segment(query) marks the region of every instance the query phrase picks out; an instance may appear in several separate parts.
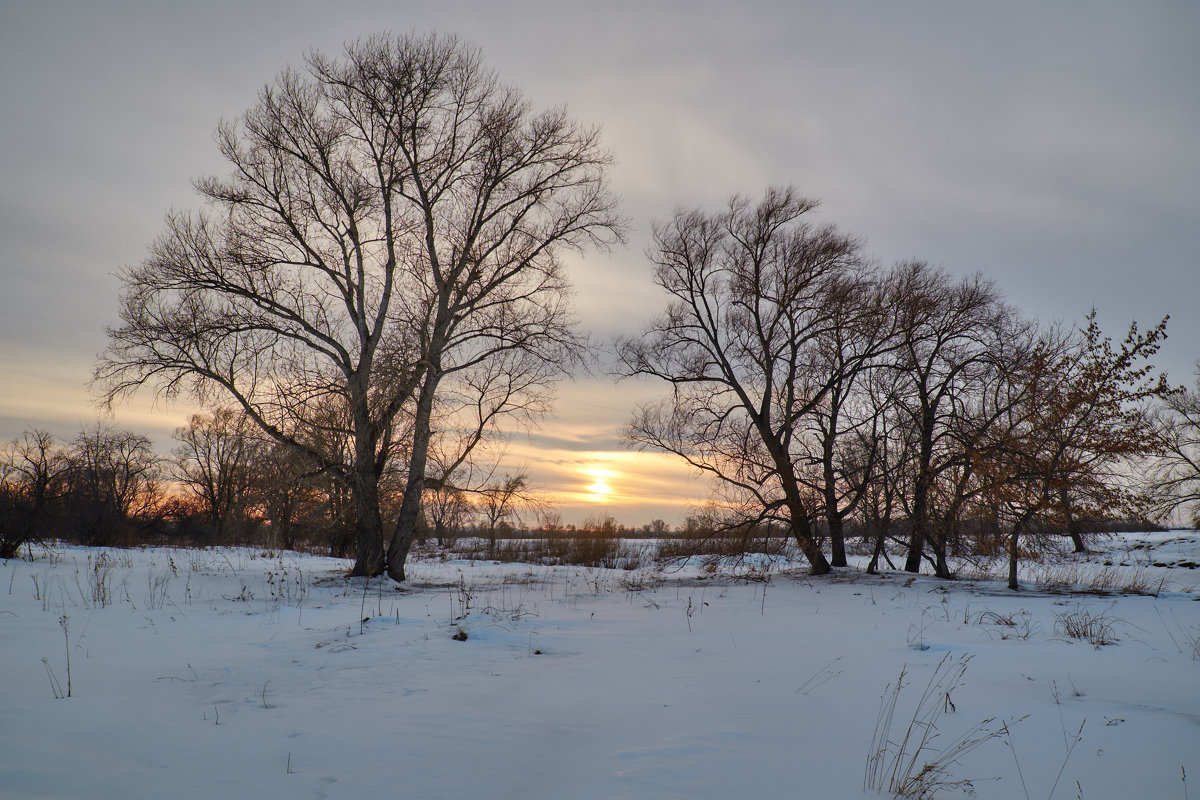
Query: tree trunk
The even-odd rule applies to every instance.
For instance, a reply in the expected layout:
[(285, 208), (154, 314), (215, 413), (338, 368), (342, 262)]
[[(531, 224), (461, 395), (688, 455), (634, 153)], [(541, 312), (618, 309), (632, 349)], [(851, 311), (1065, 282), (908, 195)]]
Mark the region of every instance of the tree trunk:
[(802, 537), (797, 532), (796, 539), (802, 551), (810, 563), (812, 575), (823, 575), (831, 572), (831, 567), (822, 550), (816, 544), (811, 537), (807, 535)]
[(802, 501), (798, 482), (792, 468), (791, 460), (782, 449), (777, 447), (773, 453), (790, 518), (792, 533), (801, 551), (810, 563), (812, 575), (822, 575), (831, 572), (830, 565), (823, 552), (814, 539), (811, 521)]
[(913, 510), (911, 528), (911, 536), (904, 569), (909, 573), (919, 573), (925, 545), (928, 532), (928, 498), (930, 482), (926, 465), (922, 464), (914, 487)]
[(843, 567), (847, 566), (844, 536), (843, 515), (838, 506), (838, 498), (836, 488), (836, 480), (832, 464), (832, 448), (827, 444), (824, 462), (824, 499), (826, 510), (826, 516), (829, 528), (831, 551), (831, 565), (835, 567)]
[(932, 552), (935, 576), (942, 579), (950, 580), (955, 577), (948, 565), (948, 542), (950, 538), (949, 531), (949, 519), (939, 521), (937, 527), (931, 526), (925, 538), (928, 545), (928, 550)]
[(915, 573), (919, 572), (924, 550), (925, 527), (920, 517), (916, 512), (914, 507), (914, 516), (912, 522), (912, 530), (904, 568), (905, 572)]
[[(927, 534), (929, 513), (928, 506), (929, 494), (932, 482), (931, 468), (933, 445), (932, 441), (934, 421), (933, 411), (927, 407), (923, 413), (920, 433), (921, 439), (918, 457), (918, 470), (914, 488), (911, 538), (905, 564), (905, 571), (912, 573), (919, 573)], [(923, 398), (922, 406), (928, 406)]]
[(401, 583), (406, 580), (405, 568), (406, 560), (412, 545), (413, 538), (399, 538), (399, 530), (392, 540), (387, 552), (387, 574), (394, 581)]
[(382, 573), (385, 567), (383, 548), (383, 525), (379, 501), (379, 470), (376, 460), (377, 437), (369, 418), (369, 406), (365, 385), (357, 381), (351, 385), (352, 422), (354, 431), (354, 468), (353, 483), (356, 520), (356, 561), (351, 575), (372, 577)]
[(879, 533), (876, 540), (870, 564), (868, 566), (868, 574), (877, 574), (879, 558), (882, 557), (889, 569), (893, 570), (897, 569), (891, 560), (886, 548), (886, 541), (888, 534), (888, 528), (884, 527)]
[(798, 503), (789, 503), (792, 520), (792, 533), (800, 549), (810, 563), (812, 575), (822, 575), (831, 572), (831, 567), (823, 552), (814, 540), (810, 521), (802, 506)]
[(811, 565), (812, 575), (828, 574), (832, 569), (823, 552), (814, 539), (811, 521), (803, 500), (791, 457), (764, 419), (756, 419), (755, 424), (772, 458), (784, 497), (784, 502), (789, 514), (792, 534), (798, 546)]
[(844, 538), (844, 529), (841, 509), (839, 509), (833, 447), (836, 432), (835, 421), (838, 407), (834, 403), (828, 430), (824, 433), (822, 447), (822, 459), (823, 499), (825, 506), (825, 514), (829, 528), (831, 551), (831, 565), (835, 567), (843, 567), (847, 566)]
[(1073, 510), (1067, 490), (1064, 488), (1060, 490), (1060, 497), (1066, 517), (1068, 534), (1073, 544), (1073, 552), (1078, 553), (1089, 553), (1081, 533), (1081, 527), (1073, 512)]
[(387, 551), (387, 573), (394, 581), (401, 582), (405, 580), (404, 565), (416, 535), (416, 529), (425, 482), (425, 471), (431, 434), (431, 419), (434, 395), (438, 384), (438, 375), (431, 369), (424, 381), (415, 411), (413, 439), (408, 468), (408, 477), (394, 533)]
[(954, 574), (949, 568), (946, 555), (946, 549), (944, 541), (939, 541), (935, 548), (935, 575), (939, 578), (947, 580), (954, 580)]
[(846, 536), (842, 527), (840, 516), (829, 520), (829, 566), (846, 566)]
[(890, 570), (896, 569), (886, 550), (886, 541), (891, 529), (891, 524), (893, 497), (891, 491), (885, 485), (883, 495), (883, 508), (881, 513), (877, 510), (872, 511), (873, 523), (877, 528), (875, 542), (871, 560), (868, 569), (868, 574), (873, 574), (877, 571), (880, 555), (885, 560)]
[(361, 468), (356, 476), (355, 502), (357, 539), (356, 546), (356, 560), (351, 575), (371, 577), (379, 575), (384, 571), (383, 524), (379, 504), (378, 479), (373, 462), (367, 470)]
[(867, 568), (867, 574), (876, 574), (878, 570), (879, 559), (882, 554), (885, 558), (886, 530), (881, 521), (877, 521), (877, 533), (874, 538), (874, 544), (870, 561)]
[(1008, 583), (1007, 585), (1010, 590), (1018, 591), (1020, 587), (1017, 577), (1017, 571), (1019, 556), (1019, 541), (1023, 522), (1014, 525), (1010, 538), (1009, 544)]
[(843, 521), (840, 513), (836, 512), (828, 518), (831, 546), (831, 556), (830, 561), (832, 567), (847, 567), (847, 559), (845, 546)]

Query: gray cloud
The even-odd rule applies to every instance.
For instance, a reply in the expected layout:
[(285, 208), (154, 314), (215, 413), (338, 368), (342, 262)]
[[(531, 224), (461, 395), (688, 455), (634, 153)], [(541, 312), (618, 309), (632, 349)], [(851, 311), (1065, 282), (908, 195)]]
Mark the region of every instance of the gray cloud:
[[(575, 262), (581, 316), (598, 335), (632, 331), (661, 304), (641, 257), (650, 221), (681, 205), (716, 205), (732, 192), (758, 193), (767, 182), (792, 183), (824, 202), (820, 214), (865, 237), (883, 261), (919, 256), (961, 272), (985, 271), (1020, 308), (1042, 317), (1076, 320), (1094, 304), (1115, 336), (1135, 317), (1148, 326), (1168, 311), (1174, 315), (1163, 362), (1180, 381), (1200, 354), (1200, 319), (1190, 308), (1200, 299), (1200, 153), (1194, 137), (1200, 126), (1200, 6), (1190, 2), (940, 3), (510, 3), (278, 2), (247, 4), (222, 1), (181, 7), (148, 2), (4, 4), (0, 29), (0, 281), (0, 353), (11, 365), (29, 346), (62, 354), (63, 363), (84, 363), (103, 347), (103, 326), (115, 320), (119, 267), (140, 260), (168, 208), (194, 205), (189, 179), (222, 168), (210, 138), (218, 119), (234, 117), (251, 103), (258, 88), (311, 47), (334, 52), (347, 39), (381, 30), (438, 29), (458, 32), (481, 46), (489, 63), (540, 105), (566, 103), (577, 117), (600, 124), (619, 162), (612, 180), (635, 227), (628, 247)], [(0, 435), (10, 436), (34, 421), (0, 408)], [(615, 409), (608, 430), (618, 431), (628, 411)]]

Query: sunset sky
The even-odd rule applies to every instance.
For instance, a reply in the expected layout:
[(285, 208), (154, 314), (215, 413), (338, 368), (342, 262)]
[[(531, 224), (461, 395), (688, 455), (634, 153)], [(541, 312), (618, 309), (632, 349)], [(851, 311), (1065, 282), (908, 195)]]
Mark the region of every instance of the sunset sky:
[[(487, 63), (540, 107), (565, 104), (575, 118), (600, 125), (618, 163), (610, 177), (633, 227), (627, 246), (571, 260), (580, 318), (596, 343), (634, 332), (663, 305), (644, 258), (650, 223), (680, 206), (718, 207), (734, 191), (757, 195), (769, 184), (791, 184), (823, 202), (818, 215), (868, 239), (868, 250), (885, 263), (916, 256), (963, 274), (983, 271), (1022, 311), (1046, 320), (1078, 321), (1093, 305), (1114, 338), (1135, 318), (1146, 328), (1172, 314), (1161, 362), (1176, 383), (1190, 381), (1200, 352), (1200, 4), (1193, 2), (721, 2), (202, 2), (0, 2), (0, 439), (37, 425), (68, 439), (97, 415), (86, 381), (117, 311), (118, 269), (142, 260), (168, 209), (196, 207), (191, 178), (224, 169), (211, 138), (218, 120), (238, 116), (277, 72), (312, 48), (335, 55), (348, 39), (383, 31), (453, 31), (480, 46)], [(707, 487), (666, 457), (641, 455), (620, 446), (620, 432), (636, 402), (656, 396), (658, 386), (612, 380), (601, 369), (561, 386), (556, 416), (509, 444), (509, 463), (526, 465), (569, 522), (600, 511), (636, 525), (659, 516), (675, 524)], [(115, 422), (150, 434), (163, 452), (190, 409), (153, 406), (149, 395), (118, 409)]]

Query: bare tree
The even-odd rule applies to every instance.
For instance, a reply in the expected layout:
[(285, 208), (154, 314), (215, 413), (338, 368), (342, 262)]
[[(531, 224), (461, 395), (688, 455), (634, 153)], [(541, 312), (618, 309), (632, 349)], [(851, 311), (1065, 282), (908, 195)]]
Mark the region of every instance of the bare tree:
[(811, 489), (819, 495), (829, 532), (831, 566), (847, 566), (843, 521), (853, 513), (869, 488), (880, 454), (882, 405), (870, 402), (870, 393), (863, 386), (872, 371), (880, 369), (882, 359), (903, 345), (896, 329), (896, 316), (892, 311), (898, 273), (859, 278), (849, 293), (839, 293), (825, 310), (834, 320), (817, 341), (810, 370), (828, 376), (828, 390), (807, 419), (810, 468), (801, 473)]
[(50, 527), (52, 513), (65, 492), (64, 479), (68, 464), (63, 449), (55, 444), (54, 437), (44, 430), (32, 429), (0, 450), (0, 559), (14, 558), (23, 543), (41, 540)]
[(471, 516), (473, 508), (463, 492), (451, 487), (440, 486), (433, 489), (427, 489), (425, 503), (426, 514), (433, 529), (433, 534), (439, 546), (444, 547), (451, 545)]
[(621, 532), (622, 528), (614, 516), (606, 512), (596, 512), (585, 517), (578, 527), (579, 531), (589, 532), (603, 536), (612, 537)]
[(1151, 463), (1150, 475), (1156, 494), (1156, 510), (1165, 516), (1182, 509), (1191, 509), (1193, 524), (1200, 528), (1200, 364), (1197, 364), (1197, 383), (1194, 389), (1180, 391), (1165, 398), (1156, 418), (1162, 449), (1161, 456)]
[(86, 544), (100, 546), (131, 541), (138, 529), (156, 521), (161, 499), (160, 486), (160, 459), (153, 451), (149, 439), (143, 435), (98, 423), (94, 428), (82, 431), (72, 442), (67, 456), (69, 463), (67, 475), (71, 509), (75, 517), (76, 535)]
[(725, 212), (679, 211), (669, 223), (656, 225), (650, 255), (658, 284), (672, 297), (667, 312), (650, 324), (642, 339), (622, 341), (618, 350), (625, 375), (648, 375), (669, 382), (673, 392), (667, 400), (641, 408), (627, 430), (627, 437), (639, 445), (676, 454), (757, 508), (759, 517), (784, 521), (816, 575), (831, 569), (817, 541), (813, 520), (819, 506), (801, 480), (797, 469), (807, 418), (826, 401), (841, 372), (812, 369), (820, 344), (842, 320), (829, 310), (846, 305), (860, 288), (862, 264), (859, 242), (834, 228), (810, 226), (802, 217), (817, 205), (790, 189), (770, 188), (758, 204), (734, 196)]
[(508, 474), (490, 483), (478, 492), (476, 508), (483, 520), (489, 541), (489, 552), (495, 552), (497, 537), (497, 530), (501, 525), (519, 521), (522, 513), (528, 511), (536, 511), (546, 505), (530, 485), (528, 474), (524, 469), (514, 474)]
[(564, 530), (564, 526), (561, 513), (551, 507), (545, 507), (539, 511), (537, 516), (539, 529), (546, 534), (554, 535), (559, 533)]
[(256, 511), (267, 525), (273, 544), (284, 549), (294, 549), (301, 539), (322, 541), (330, 545), (330, 553), (337, 553), (344, 545), (348, 509), (346, 505), (347, 485), (305, 458), (303, 453), (272, 440), (260, 440), (252, 450), (253, 495), (256, 501)]
[(899, 406), (895, 399), (899, 377), (895, 372), (882, 371), (873, 373), (866, 386), (865, 400), (875, 412), (872, 427), (874, 459), (859, 506), (860, 516), (872, 541), (872, 555), (867, 568), (867, 573), (876, 574), (881, 556), (891, 569), (895, 568), (886, 549), (894, 532), (893, 527), (901, 505), (901, 498), (908, 483), (905, 471), (912, 461), (909, 449), (911, 438), (903, 435), (904, 421), (898, 411)]
[(642, 531), (655, 537), (662, 537), (669, 533), (671, 527), (664, 520), (657, 518), (642, 526)]
[[(265, 432), (341, 479), (352, 489), (358, 546), (355, 574), (388, 573), (401, 581), (419, 510), (436, 401), (447, 377), (519, 351), (546, 365), (569, 366), (583, 345), (573, 332), (560, 251), (608, 241), (621, 227), (603, 177), (610, 160), (594, 131), (571, 122), (561, 108), (535, 114), (516, 90), (502, 85), (483, 65), (477, 51), (450, 36), (379, 36), (350, 43), (338, 61), (313, 52), (304, 72), (284, 71), (237, 124), (222, 124), (216, 137), (222, 154), (232, 167), (230, 178), (205, 178), (195, 184), (212, 209), (198, 214), (172, 214), (148, 261), (125, 272), (121, 316), (96, 375), (110, 402), (149, 383), (169, 397), (184, 391), (234, 402)], [(412, 422), (404, 459), (407, 483), (385, 563), (379, 481), (394, 456), (395, 428), (402, 411)], [(351, 453), (342, 460), (305, 439), (310, 405), (332, 397), (345, 409)]]
[(179, 444), (173, 454), (172, 465), (175, 478), (200, 505), (205, 519), (214, 526), (217, 542), (223, 542), (228, 528), (243, 523), (247, 512), (253, 503), (253, 493), (259, 482), (255, 473), (259, 443), (253, 436), (252, 424), (242, 412), (223, 407), (208, 414), (194, 414), (188, 425), (175, 430), (175, 439)]
[(994, 373), (993, 354), (1003, 341), (1010, 310), (1002, 303), (993, 285), (977, 276), (954, 281), (945, 271), (931, 269), (925, 263), (913, 262), (906, 266), (894, 301), (902, 343), (894, 363), (902, 377), (902, 388), (894, 395), (906, 420), (896, 431), (911, 438), (906, 447), (913, 461), (908, 472), (912, 483), (898, 498), (905, 502), (912, 529), (904, 570), (918, 572), (927, 547), (932, 547), (936, 574), (950, 578), (944, 537), (932, 527), (934, 491), (939, 480), (949, 471), (967, 464), (970, 453), (961, 446), (963, 411)]

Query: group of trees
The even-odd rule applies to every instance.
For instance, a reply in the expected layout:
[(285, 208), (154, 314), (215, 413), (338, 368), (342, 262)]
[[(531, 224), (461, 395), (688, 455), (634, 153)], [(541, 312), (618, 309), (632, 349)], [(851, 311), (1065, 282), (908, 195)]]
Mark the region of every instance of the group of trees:
[(136, 537), (139, 528), (151, 522), (161, 504), (158, 489), (158, 465), (149, 440), (140, 434), (99, 426), (81, 432), (68, 446), (59, 446), (48, 432), (33, 429), (0, 450), (0, 558), (13, 558), (23, 543), (53, 535), (67, 536), (83, 543), (101, 546), (129, 541)]
[(1144, 334), (1134, 325), (1117, 345), (1103, 336), (1094, 314), (1079, 329), (1037, 325), (1003, 302), (994, 285), (979, 276), (959, 278), (915, 260), (886, 268), (864, 256), (861, 242), (830, 225), (812, 225), (806, 216), (817, 205), (791, 189), (772, 188), (756, 203), (738, 196), (720, 213), (684, 209), (656, 228), (650, 253), (656, 280), (672, 301), (639, 337), (623, 340), (618, 347), (623, 374), (652, 376), (670, 384), (670, 396), (640, 408), (626, 431), (632, 443), (677, 455), (713, 478), (722, 495), (716, 508), (728, 531), (766, 522), (785, 526), (818, 575), (845, 564), (844, 521), (853, 516), (875, 535), (875, 565), (892, 537), (907, 548), (904, 569), (916, 572), (927, 559), (938, 576), (952, 577), (947, 557), (973, 531), (973, 547), (1007, 551), (1013, 589), (1022, 544), (1051, 529), (1064, 529), (1082, 546), (1079, 519), (1145, 514), (1153, 499), (1134, 479), (1139, 460), (1161, 452), (1150, 406), (1173, 393), (1150, 362), (1165, 335), (1165, 321)]
[[(188, 424), (175, 430), (173, 451), (165, 455), (155, 453), (147, 437), (101, 423), (83, 431), (69, 442), (59, 443), (50, 433), (34, 429), (0, 449), (0, 558), (14, 558), (22, 544), (56, 538), (96, 546), (129, 545), (153, 542), (195, 545), (236, 544), (319, 549), (341, 558), (354, 551), (356, 529), (351, 484), (324, 469), (322, 464), (265, 436), (243, 412), (225, 408), (192, 416)], [(527, 474), (489, 476), (471, 493), (442, 485), (428, 490), (416, 530), (419, 540), (429, 534), (445, 545), (469, 529), (493, 538), (539, 516), (547, 507), (530, 485)], [(381, 512), (384, 519), (393, 522), (400, 512), (405, 476), (388, 472), (380, 479)]]
[[(624, 225), (605, 180), (610, 160), (595, 130), (578, 125), (561, 108), (540, 112), (483, 66), (478, 52), (451, 36), (406, 36), (355, 40), (336, 60), (317, 53), (275, 78), (236, 123), (222, 122), (215, 137), (230, 174), (197, 180), (202, 211), (172, 213), (146, 261), (125, 271), (120, 316), (94, 376), (109, 405), (146, 386), (168, 398), (187, 395), (214, 411), (181, 430), (172, 474), (217, 538), (254, 516), (283, 534), (316, 513), (333, 529), (354, 531), (355, 573), (404, 579), (405, 559), (422, 523), (441, 539), (479, 509), (492, 535), (528, 497), (527, 475), (498, 475), (496, 449), (502, 420), (527, 422), (546, 412), (555, 381), (589, 357), (589, 343), (576, 331), (562, 254), (622, 239)], [(1157, 474), (1184, 500), (1195, 491), (1196, 439), (1160, 432), (1196, 430), (1195, 395), (1173, 395), (1149, 367), (1165, 325), (1112, 344), (1092, 317), (1080, 328), (1045, 327), (1020, 316), (983, 277), (957, 278), (918, 261), (884, 267), (865, 256), (860, 239), (808, 219), (816, 203), (789, 189), (770, 189), (759, 202), (736, 196), (723, 211), (685, 210), (655, 227), (649, 255), (671, 306), (640, 335), (618, 343), (620, 372), (669, 382), (670, 397), (639, 409), (626, 434), (637, 445), (673, 453), (716, 480), (720, 528), (784, 525), (818, 574), (845, 563), (846, 523), (871, 531), (876, 564), (890, 541), (903, 542), (909, 571), (927, 559), (941, 576), (968, 529), (1007, 549), (1014, 566), (1023, 544), (1057, 524), (1080, 540), (1082, 518), (1142, 512), (1149, 500), (1132, 481), (1132, 460), (1170, 453)], [(148, 442), (136, 438), (100, 447), (116, 461), (92, 469), (125, 478), (87, 484), (83, 441), (58, 452), (37, 432), (14, 446), (5, 465), (5, 527), (24, 526), (60, 497), (105, 497), (80, 524), (95, 533), (139, 517), (126, 498), (155, 496)], [(1149, 403), (1164, 397), (1171, 404), (1154, 418)]]

